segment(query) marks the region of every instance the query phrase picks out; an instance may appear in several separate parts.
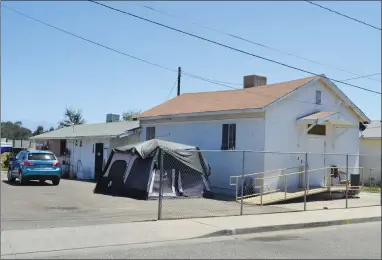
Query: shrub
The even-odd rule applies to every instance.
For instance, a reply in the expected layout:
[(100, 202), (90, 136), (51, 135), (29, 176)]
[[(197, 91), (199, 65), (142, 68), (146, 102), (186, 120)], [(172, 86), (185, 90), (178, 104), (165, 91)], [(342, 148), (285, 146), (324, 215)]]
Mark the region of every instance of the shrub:
[(12, 156), (11, 152), (5, 152), (7, 153), (2, 153), (1, 156), (1, 165), (3, 169), (8, 169), (9, 165), (10, 167), (11, 158), (11, 154)]

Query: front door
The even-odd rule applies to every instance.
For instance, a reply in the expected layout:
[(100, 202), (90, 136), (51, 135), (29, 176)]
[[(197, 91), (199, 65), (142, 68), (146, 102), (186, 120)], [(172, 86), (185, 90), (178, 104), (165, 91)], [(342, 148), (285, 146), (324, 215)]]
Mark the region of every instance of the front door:
[(96, 143), (95, 146), (95, 179), (97, 179), (97, 180), (101, 177), (102, 173), (103, 162), (103, 158), (104, 144), (102, 143)]
[(324, 187), (326, 179), (326, 169), (324, 169), (325, 165), (325, 155), (324, 157), (325, 149), (325, 138), (320, 136), (321, 137), (308, 137), (308, 152), (309, 150), (308, 159), (308, 166), (309, 186), (310, 188), (319, 187)]

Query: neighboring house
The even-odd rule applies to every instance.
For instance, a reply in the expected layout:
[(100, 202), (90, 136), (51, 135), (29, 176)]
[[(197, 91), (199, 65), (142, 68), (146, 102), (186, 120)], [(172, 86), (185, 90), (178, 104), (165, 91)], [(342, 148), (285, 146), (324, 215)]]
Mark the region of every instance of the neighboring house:
[(100, 174), (111, 150), (116, 147), (139, 142), (139, 121), (128, 121), (124, 122), (116, 122), (76, 125), (63, 128), (32, 137), (29, 139), (40, 141), (44, 141), (51, 151), (55, 153), (62, 160), (69, 161), (71, 166), (71, 172), (75, 174), (78, 179), (93, 179)]
[[(291, 152), (339, 153), (359, 154), (359, 126), (370, 122), (369, 118), (335, 85), (323, 75), (267, 85), (267, 77), (252, 75), (245, 76), (243, 89), (235, 90), (183, 94), (146, 111), (139, 115), (141, 126), (141, 141), (156, 138), (198, 146), (203, 150), (241, 150)], [(305, 166), (305, 156), (300, 154), (277, 155), (266, 153), (246, 152), (244, 173), (253, 173), (293, 167), (289, 172), (296, 172)], [(211, 185), (230, 192), (229, 176), (242, 174), (242, 152), (204, 152), (212, 168)], [(308, 169), (328, 167), (332, 165), (345, 166), (347, 156), (324, 156), (319, 154), (308, 156)], [(324, 186), (327, 182), (326, 173), (311, 173), (310, 186)], [(282, 187), (282, 177), (264, 180), (265, 191), (272, 191)], [(359, 164), (358, 156), (349, 156), (349, 171), (357, 173)], [(302, 179), (295, 175), (288, 178), (288, 188), (296, 188), (302, 185)], [(276, 176), (286, 172), (267, 173), (267, 176)]]
[(367, 127), (362, 133), (360, 139), (360, 154), (366, 154), (360, 156), (360, 166), (364, 168), (364, 175), (363, 177), (365, 184), (379, 184), (381, 181), (381, 144), (382, 146), (381, 138), (382, 124), (380, 120), (372, 120), (371, 123)]
[(5, 142), (11, 145), (12, 145), (13, 148), (25, 149), (30, 148), (35, 148), (35, 144), (36, 145), (33, 141), (27, 139), (11, 140), (13, 139), (2, 138), (2, 142)]

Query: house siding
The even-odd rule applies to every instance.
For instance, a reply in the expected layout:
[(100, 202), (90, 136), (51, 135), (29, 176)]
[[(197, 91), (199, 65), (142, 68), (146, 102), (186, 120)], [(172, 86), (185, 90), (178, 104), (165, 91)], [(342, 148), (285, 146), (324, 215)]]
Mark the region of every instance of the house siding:
[[(110, 139), (79, 139), (75, 140), (67, 140), (67, 147), (71, 152), (70, 156), (70, 160), (72, 167), (72, 173), (77, 176), (78, 179), (95, 179), (95, 172), (94, 168), (95, 164), (95, 158), (93, 146), (96, 143), (104, 143), (104, 160), (106, 160), (108, 155), (108, 151), (109, 143)], [(72, 144), (77, 140), (77, 146)], [(79, 146), (81, 140), (82, 142), (82, 147)]]
[[(318, 82), (314, 82), (296, 91), (287, 98), (274, 105), (269, 107), (266, 112), (265, 127), (265, 147), (267, 151), (292, 152), (333, 153), (359, 154), (359, 139), (358, 120), (354, 113), (344, 106), (339, 104), (339, 99), (329, 90), (322, 84)], [(297, 125), (297, 119), (319, 111), (339, 112), (349, 121), (353, 123), (357, 127), (349, 129), (327, 126), (327, 137), (313, 137), (303, 133), (305, 128)], [(305, 156), (302, 154), (282, 154), (278, 155), (270, 154), (266, 154), (264, 165), (265, 171), (283, 168), (295, 167), (294, 172), (298, 172), (297, 168), (305, 166)], [(340, 166), (346, 166), (346, 155), (323, 155), (315, 154), (313, 155), (308, 155), (308, 169), (315, 169), (329, 166), (333, 164)], [(310, 173), (312, 182), (309, 184), (318, 186), (327, 182), (324, 171), (317, 171)], [(265, 190), (279, 189), (283, 182), (280, 178), (268, 179), (265, 185)], [(358, 169), (354, 168), (359, 166), (359, 160), (358, 156), (349, 156), (349, 171), (358, 173)], [(288, 187), (298, 187), (299, 179), (297, 175), (288, 179)], [(316, 90), (321, 91), (321, 105), (316, 105)], [(274, 172), (269, 174), (269, 176), (275, 176), (281, 174), (280, 172)], [(324, 142), (325, 140), (325, 146), (319, 147)], [(315, 141), (318, 145), (312, 145)], [(338, 135), (341, 135), (336, 139), (334, 138)], [(340, 134), (345, 130), (344, 134)]]
[(363, 180), (365, 184), (369, 184), (371, 176), (374, 180), (373, 181), (374, 184), (379, 184), (381, 181), (381, 146), (382, 144), (381, 139), (377, 140), (373, 140), (361, 139), (360, 144), (360, 153), (365, 155), (360, 155), (360, 166), (364, 168), (364, 173)]
[[(243, 152), (231, 151), (220, 151), (222, 143), (222, 124), (236, 124), (236, 150), (258, 150), (262, 151), (264, 148), (264, 118), (240, 118), (238, 119), (232, 119), (205, 121), (198, 121), (171, 123), (145, 124), (144, 120), (141, 120), (142, 129), (141, 134), (141, 141), (146, 141), (146, 127), (155, 126), (156, 138), (174, 142), (197, 146), (202, 150), (216, 150), (214, 151), (203, 151), (204, 155), (210, 164), (212, 173), (210, 178), (211, 186), (216, 189), (232, 192), (235, 188), (230, 185), (230, 176), (235, 175), (241, 175), (243, 170)], [(263, 170), (264, 155), (246, 152), (245, 156), (245, 163), (244, 172), (247, 173), (257, 172)]]
[[(73, 147), (73, 140), (67, 140), (67, 146), (70, 151), (73, 151), (74, 146), (74, 152), (71, 152), (70, 159), (72, 166), (73, 173), (77, 176), (78, 179), (95, 179), (95, 162), (94, 145), (97, 143), (103, 143), (104, 146), (103, 157), (104, 166), (105, 165), (112, 149), (116, 148), (116, 147), (139, 142), (139, 134), (134, 134), (129, 136), (121, 138), (115, 138), (97, 139), (93, 138), (87, 139), (77, 139), (77, 147), (75, 144)], [(79, 146), (81, 140), (82, 142), (82, 147)]]

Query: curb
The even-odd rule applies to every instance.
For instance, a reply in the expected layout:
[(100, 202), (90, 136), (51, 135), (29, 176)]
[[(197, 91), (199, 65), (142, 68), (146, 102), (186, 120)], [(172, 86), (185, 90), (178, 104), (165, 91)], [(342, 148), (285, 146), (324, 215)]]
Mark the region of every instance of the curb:
[(237, 235), (241, 235), (255, 233), (259, 233), (279, 231), (295, 229), (314, 228), (319, 227), (323, 227), (337, 225), (356, 224), (361, 223), (374, 222), (381, 221), (381, 216), (378, 217), (360, 218), (337, 220), (317, 222), (290, 224), (271, 226), (256, 227), (242, 228), (237, 229), (235, 228), (226, 229), (218, 231), (199, 237), (200, 238), (205, 238), (223, 236)]

